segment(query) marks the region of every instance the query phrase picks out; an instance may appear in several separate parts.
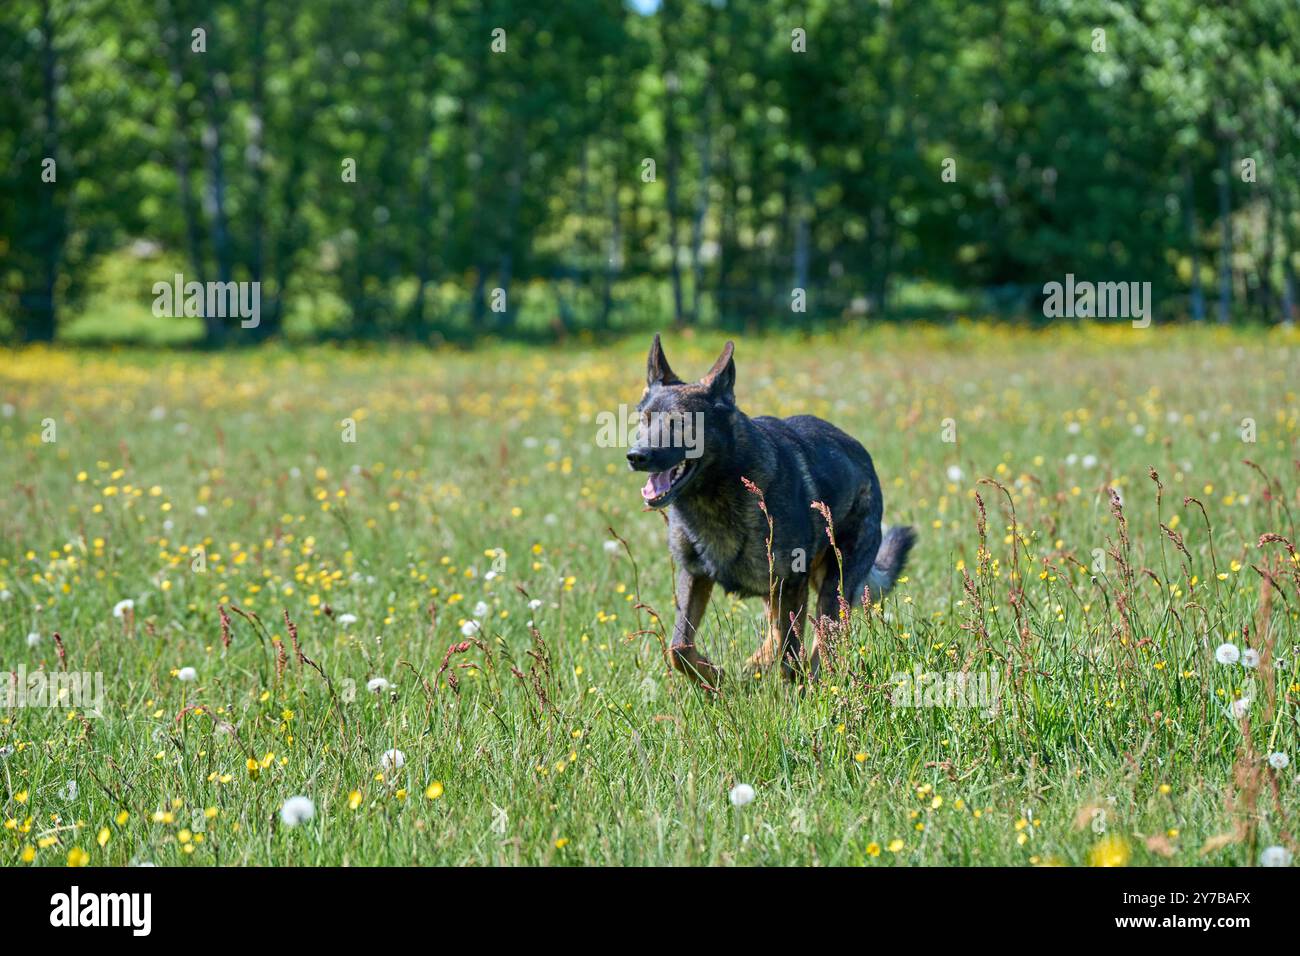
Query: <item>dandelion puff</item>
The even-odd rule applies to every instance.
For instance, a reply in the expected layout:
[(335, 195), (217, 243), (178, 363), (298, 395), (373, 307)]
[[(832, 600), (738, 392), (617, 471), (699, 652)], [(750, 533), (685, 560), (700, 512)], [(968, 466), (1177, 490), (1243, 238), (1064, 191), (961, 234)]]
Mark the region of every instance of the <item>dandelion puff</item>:
[(954, 464), (948, 467), (946, 473), (948, 480), (953, 483), (960, 483), (965, 477), (963, 469), (959, 466)]
[(367, 682), (367, 690), (373, 693), (380, 693), (389, 689), (391, 685), (389, 681), (382, 677), (375, 677)]
[(177, 678), (182, 681), (193, 682), (197, 680), (197, 672), (195, 668), (191, 667), (182, 667), (177, 673)]
[(353, 624), (357, 622), (358, 618), (355, 614), (347, 613), (338, 615), (337, 622), (344, 626)]
[(478, 601), (473, 610), (473, 616), (480, 619), (486, 616), (489, 612), (489, 607), (485, 601)]
[(1097, 456), (1092, 454), (1086, 454), (1081, 458), (1081, 463), (1084, 468), (1090, 469), (1096, 466), (1098, 462)]
[(5, 744), (7, 745), (0, 746), (0, 759), (7, 759), (11, 756), (15, 749), (13, 745)]
[(752, 802), (755, 798), (755, 790), (751, 785), (742, 783), (734, 786), (729, 793), (729, 799), (732, 805), (736, 807), (742, 807)]
[(400, 749), (390, 749), (383, 754), (381, 760), (381, 768), (387, 771), (400, 770), (405, 764), (405, 755)]
[(114, 617), (119, 619), (124, 617), (127, 611), (132, 611), (134, 607), (134, 601), (128, 598), (119, 601), (115, 604), (112, 612)]
[(285, 801), (280, 812), (281, 819), (285, 825), (292, 827), (313, 818), (316, 811), (313, 802), (307, 796), (294, 796)]
[(473, 637), (481, 628), (480, 623), (476, 620), (466, 620), (461, 627), (461, 633), (467, 637)]
[(1289, 755), (1283, 752), (1272, 752), (1268, 758), (1268, 762), (1271, 767), (1276, 770), (1283, 770), (1289, 766)]
[(40, 633), (32, 632), (27, 635), (26, 641), (28, 648), (35, 648), (40, 644), (41, 638), (39, 634)]
[(1260, 865), (1266, 867), (1281, 867), (1290, 866), (1292, 859), (1292, 853), (1284, 847), (1279, 845), (1272, 845), (1263, 850), (1260, 857)]
[(75, 800), (79, 792), (79, 788), (76, 780), (70, 779), (66, 782), (60, 793), (61, 798), (65, 801), (70, 801)]
[(1239, 719), (1244, 717), (1248, 714), (1252, 699), (1243, 697), (1233, 701), (1231, 706), (1231, 710), (1234, 717)]
[(1224, 643), (1219, 645), (1215, 652), (1215, 659), (1219, 664), (1230, 665), (1237, 663), (1240, 658), (1240, 652), (1236, 645), (1231, 643)]
[(539, 599), (533, 599), (528, 602), (528, 606), (530, 610), (536, 610), (541, 607), (543, 602)]
[(612, 556), (617, 555), (620, 549), (620, 545), (618, 541), (610, 538), (603, 543), (603, 549), (606, 554)]
[(1258, 667), (1260, 660), (1260, 656), (1258, 651), (1252, 648), (1247, 648), (1242, 653), (1241, 662), (1244, 667), (1253, 669)]

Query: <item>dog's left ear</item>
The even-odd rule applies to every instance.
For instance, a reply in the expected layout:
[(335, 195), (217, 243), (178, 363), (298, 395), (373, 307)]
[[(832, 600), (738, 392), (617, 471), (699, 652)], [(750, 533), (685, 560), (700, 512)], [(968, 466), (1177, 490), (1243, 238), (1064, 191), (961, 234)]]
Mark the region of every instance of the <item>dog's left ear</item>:
[(733, 357), (734, 342), (728, 341), (719, 357), (710, 370), (701, 380), (701, 384), (707, 387), (713, 397), (721, 399), (734, 400), (735, 366)]

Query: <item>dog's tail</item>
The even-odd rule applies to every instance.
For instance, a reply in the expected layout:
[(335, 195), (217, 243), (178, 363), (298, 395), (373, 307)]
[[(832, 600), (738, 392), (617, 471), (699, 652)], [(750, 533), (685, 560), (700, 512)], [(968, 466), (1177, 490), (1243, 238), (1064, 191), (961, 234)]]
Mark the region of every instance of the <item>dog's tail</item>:
[(883, 538), (867, 578), (873, 601), (877, 601), (894, 586), (905, 566), (908, 556), (916, 541), (917, 536), (915, 530), (909, 526), (896, 526), (888, 529)]

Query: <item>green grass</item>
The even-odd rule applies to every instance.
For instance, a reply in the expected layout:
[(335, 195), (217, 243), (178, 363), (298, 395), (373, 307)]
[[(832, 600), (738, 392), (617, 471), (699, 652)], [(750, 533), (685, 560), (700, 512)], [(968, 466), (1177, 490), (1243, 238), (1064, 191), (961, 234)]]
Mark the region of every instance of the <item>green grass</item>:
[[(0, 354), (0, 646), (5, 669), (60, 669), (52, 632), (61, 632), (68, 670), (103, 673), (104, 716), (29, 706), (0, 714), (2, 863), (179, 864), (809, 864), (1254, 863), (1297, 813), (1296, 765), (1271, 774), (1265, 754), (1297, 755), (1296, 568), (1267, 531), (1297, 538), (1295, 334), (1092, 327), (1038, 334), (967, 324), (948, 329), (860, 329), (831, 338), (748, 338), (737, 343), (738, 401), (751, 414), (819, 413), (856, 436), (870, 449), (884, 485), (887, 523), (913, 523), (922, 535), (905, 580), (872, 615), (855, 614), (829, 673), (805, 690), (736, 676), (759, 640), (761, 604), (714, 597), (701, 643), (731, 677), (715, 697), (667, 671), (660, 644), (673, 609), (663, 519), (643, 511), (620, 449), (597, 447), (595, 414), (638, 399), (646, 344), (638, 339), (604, 350), (450, 352), (314, 350), (209, 355), (35, 350)], [(913, 670), (998, 675), (998, 708), (891, 707), (890, 682)], [(721, 342), (670, 336), (664, 343), (678, 372), (702, 374)], [(1221, 642), (1272, 650), (1259, 670), (1214, 663)], [(483, 601), (482, 645), (444, 657)], [(314, 801), (315, 818), (290, 829), (278, 811), (295, 794)], [(219, 603), (258, 615), (264, 635), (233, 611), (230, 648), (223, 648)], [(1122, 547), (1106, 488), (1121, 493), (1130, 549)], [(296, 660), (282, 613), (295, 621), (302, 650), (329, 678)], [(1095, 548), (1128, 553), (1130, 584), (1112, 554), (1094, 575)], [(1273, 573), (1282, 591), (1263, 601), (1254, 565)], [(736, 809), (727, 794), (738, 782), (753, 785), (757, 799)], [(1224, 711), (1239, 692), (1254, 699), (1244, 723)], [(987, 513), (987, 555), (979, 554), (977, 491)], [(385, 774), (381, 755), (400, 748), (406, 765)], [(1258, 441), (1242, 442), (1244, 418), (1254, 419)], [(356, 420), (356, 443), (341, 440), (346, 418)], [(941, 440), (945, 418), (956, 424), (957, 443)], [(113, 605), (130, 598), (134, 614), (116, 619)], [(392, 682), (388, 693), (366, 691), (375, 676)], [(1151, 466), (1165, 487), (1158, 510)]]

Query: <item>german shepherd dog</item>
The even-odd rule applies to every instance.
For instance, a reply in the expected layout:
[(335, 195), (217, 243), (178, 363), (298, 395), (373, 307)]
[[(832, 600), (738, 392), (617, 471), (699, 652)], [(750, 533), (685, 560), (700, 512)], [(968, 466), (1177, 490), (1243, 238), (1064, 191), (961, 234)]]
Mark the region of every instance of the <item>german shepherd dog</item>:
[[(800, 642), (810, 599), (814, 595), (816, 620), (839, 617), (841, 592), (852, 606), (880, 598), (898, 579), (917, 536), (911, 527), (894, 527), (882, 536), (883, 495), (870, 456), (859, 442), (824, 420), (811, 416), (749, 418), (735, 406), (733, 344), (729, 341), (709, 372), (695, 384), (682, 381), (670, 368), (657, 334), (648, 354), (646, 389), (637, 407), (639, 415), (636, 443), (626, 455), (631, 469), (651, 473), (642, 490), (643, 501), (652, 509), (667, 509), (670, 551), (678, 569), (675, 590), (676, 618), (668, 651), (673, 667), (716, 689), (724, 675), (697, 647), (696, 637), (715, 583), (734, 594), (764, 597), (769, 622), (764, 642), (747, 663), (749, 672), (767, 670), (779, 660), (783, 675), (792, 680), (804, 673)], [(829, 509), (840, 560), (830, 546), (824, 518), (812, 503), (821, 502)], [(768, 554), (769, 525), (756, 496), (741, 479), (760, 490), (771, 522), (771, 578)], [(815, 678), (820, 662), (820, 651), (814, 639), (806, 673)]]

